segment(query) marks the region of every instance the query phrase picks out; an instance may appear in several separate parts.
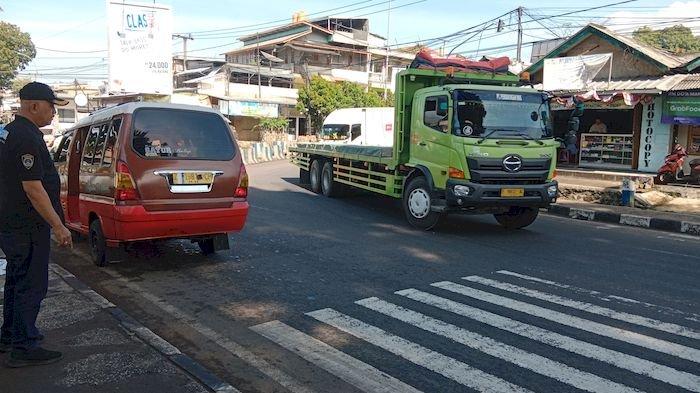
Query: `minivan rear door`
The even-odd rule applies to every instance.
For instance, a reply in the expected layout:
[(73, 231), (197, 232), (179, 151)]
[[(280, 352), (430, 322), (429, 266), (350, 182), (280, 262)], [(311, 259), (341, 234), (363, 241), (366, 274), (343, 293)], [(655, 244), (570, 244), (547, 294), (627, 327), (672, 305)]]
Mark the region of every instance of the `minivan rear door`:
[(238, 185), (242, 162), (230, 129), (222, 117), (214, 112), (165, 108), (141, 108), (134, 111), (131, 130), (125, 151), (126, 164), (135, 182), (141, 202), (146, 209), (152, 211), (209, 209), (230, 207), (234, 200), (234, 192)]

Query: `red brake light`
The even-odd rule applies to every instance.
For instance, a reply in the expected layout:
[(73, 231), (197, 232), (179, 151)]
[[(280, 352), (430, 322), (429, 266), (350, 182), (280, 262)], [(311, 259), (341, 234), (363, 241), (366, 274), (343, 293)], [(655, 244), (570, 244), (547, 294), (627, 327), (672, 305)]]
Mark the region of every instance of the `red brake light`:
[(242, 163), (239, 175), (239, 183), (234, 193), (234, 197), (239, 198), (247, 198), (248, 194), (248, 190), (249, 180), (245, 166)]
[(138, 200), (139, 196), (134, 183), (133, 178), (130, 173), (128, 166), (123, 161), (117, 161), (117, 168), (115, 178), (115, 200), (120, 201)]

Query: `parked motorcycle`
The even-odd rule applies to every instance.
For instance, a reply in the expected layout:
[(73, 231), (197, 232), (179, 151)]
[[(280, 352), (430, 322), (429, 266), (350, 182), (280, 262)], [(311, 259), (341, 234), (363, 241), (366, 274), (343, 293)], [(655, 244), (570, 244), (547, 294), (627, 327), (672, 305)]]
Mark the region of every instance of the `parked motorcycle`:
[(700, 159), (695, 159), (689, 162), (690, 171), (689, 175), (684, 172), (683, 165), (685, 160), (688, 155), (686, 149), (679, 144), (675, 144), (671, 153), (665, 157), (665, 163), (657, 172), (655, 183), (663, 185), (670, 183), (689, 183), (700, 184)]

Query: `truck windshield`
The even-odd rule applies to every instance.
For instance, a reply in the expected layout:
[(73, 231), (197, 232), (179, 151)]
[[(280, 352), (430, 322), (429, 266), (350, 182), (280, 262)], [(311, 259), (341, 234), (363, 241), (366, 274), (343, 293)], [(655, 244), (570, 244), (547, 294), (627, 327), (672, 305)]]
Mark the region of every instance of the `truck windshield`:
[(552, 134), (551, 118), (549, 110), (549, 104), (546, 96), (536, 93), (501, 92), (470, 90), (454, 90), (453, 95), (454, 107), (453, 126), (453, 134), (461, 137), (490, 138), (531, 139), (551, 138)]
[(324, 124), (321, 131), (320, 135), (321, 139), (326, 140), (344, 140), (348, 138), (349, 130), (349, 125), (345, 124)]

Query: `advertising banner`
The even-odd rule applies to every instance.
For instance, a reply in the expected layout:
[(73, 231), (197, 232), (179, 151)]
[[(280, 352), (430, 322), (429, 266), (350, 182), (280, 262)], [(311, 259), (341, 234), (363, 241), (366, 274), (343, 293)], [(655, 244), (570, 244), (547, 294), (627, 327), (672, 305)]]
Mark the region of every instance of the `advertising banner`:
[(687, 91), (685, 92), (670, 92), (664, 101), (662, 117), (662, 123), (669, 124), (679, 124), (700, 125), (700, 91)]
[(170, 7), (152, 3), (137, 3), (107, 0), (109, 62), (109, 92), (132, 93), (171, 94), (173, 86), (172, 71), (172, 13)]
[(543, 89), (549, 91), (572, 90), (581, 90), (585, 89), (606, 64), (613, 58), (611, 53), (603, 54), (545, 59), (544, 64)]

